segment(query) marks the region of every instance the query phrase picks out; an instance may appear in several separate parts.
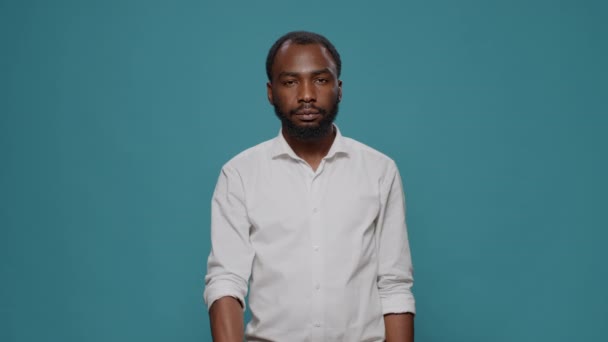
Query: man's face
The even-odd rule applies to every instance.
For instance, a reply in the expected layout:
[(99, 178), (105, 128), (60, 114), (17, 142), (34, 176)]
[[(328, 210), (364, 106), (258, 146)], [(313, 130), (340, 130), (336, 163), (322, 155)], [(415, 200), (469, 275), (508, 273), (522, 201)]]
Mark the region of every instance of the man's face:
[(333, 122), (338, 112), (338, 107), (342, 94), (341, 83), (338, 79), (336, 65), (329, 52), (321, 44), (310, 44), (304, 45), (294, 44), (287, 41), (279, 50), (275, 58), (272, 70), (272, 79), (267, 85), (268, 99), (273, 106), (277, 115), (282, 122), (285, 133), (301, 140), (312, 140), (323, 137), (331, 132)]

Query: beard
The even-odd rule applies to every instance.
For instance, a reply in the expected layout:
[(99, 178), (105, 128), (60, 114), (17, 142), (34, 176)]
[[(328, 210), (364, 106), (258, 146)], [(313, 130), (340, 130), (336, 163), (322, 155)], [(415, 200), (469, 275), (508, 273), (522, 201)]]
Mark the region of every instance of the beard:
[(312, 108), (318, 111), (322, 117), (317, 126), (309, 127), (303, 127), (296, 125), (292, 120), (288, 119), (304, 108), (303, 105), (286, 113), (281, 111), (280, 104), (275, 101), (273, 105), (275, 113), (282, 123), (282, 127), (288, 135), (299, 140), (309, 141), (318, 139), (326, 136), (333, 131), (333, 123), (337, 116), (339, 109), (339, 102), (337, 99), (329, 110), (313, 106), (315, 105), (305, 107), (307, 108)]

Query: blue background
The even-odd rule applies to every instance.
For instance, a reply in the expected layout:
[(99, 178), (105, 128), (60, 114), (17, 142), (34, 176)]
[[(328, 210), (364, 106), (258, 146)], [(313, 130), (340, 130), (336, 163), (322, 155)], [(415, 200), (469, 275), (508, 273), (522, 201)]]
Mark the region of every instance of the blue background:
[(210, 341), (208, 317), (202, 301), (203, 280), (209, 247), (209, 205), (220, 167), (237, 152), (277, 135), (279, 125), (266, 99), (264, 61), (268, 48), (282, 33), (297, 29), (315, 30), (329, 36), (343, 56), (344, 97), (338, 122), (343, 133), (389, 154), (399, 165), (407, 194), (410, 237), (416, 271), (417, 341), (605, 341), (608, 333), (608, 254), (603, 246), (608, 241), (607, 194), (608, 7), (604, 1), (308, 1), (19, 1), (1, 0), (0, 5), (0, 341)]

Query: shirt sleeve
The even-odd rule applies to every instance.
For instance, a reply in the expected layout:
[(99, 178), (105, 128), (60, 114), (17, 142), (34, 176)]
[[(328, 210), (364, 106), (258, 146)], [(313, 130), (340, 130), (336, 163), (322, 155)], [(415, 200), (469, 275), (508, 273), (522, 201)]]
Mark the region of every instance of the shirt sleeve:
[(251, 272), (251, 268), (254, 255), (253, 249), (250, 243), (249, 232), (251, 225), (249, 221), (245, 204), (245, 194), (241, 177), (235, 169), (225, 166), (222, 170), (213, 195), (211, 210), (211, 251), (208, 258), (207, 272), (205, 280), (204, 300), (209, 309), (217, 299), (226, 296), (231, 296), (237, 298), (245, 309), (245, 297), (247, 293), (247, 285)]
[(399, 172), (395, 164), (392, 161), (382, 185), (382, 206), (376, 229), (378, 245), (379, 264), (377, 281), (382, 307), (383, 314), (396, 313), (415, 313), (415, 301), (411, 289), (413, 285), (413, 270), (405, 217), (405, 202), (403, 188)]

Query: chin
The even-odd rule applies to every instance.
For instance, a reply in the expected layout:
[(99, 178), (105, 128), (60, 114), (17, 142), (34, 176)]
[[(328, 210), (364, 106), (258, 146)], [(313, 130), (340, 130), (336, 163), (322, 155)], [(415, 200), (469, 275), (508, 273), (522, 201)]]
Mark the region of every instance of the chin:
[(292, 124), (295, 126), (305, 128), (319, 127), (320, 126), (320, 122), (319, 121), (315, 121), (303, 122), (302, 121), (294, 122), (292, 120)]

